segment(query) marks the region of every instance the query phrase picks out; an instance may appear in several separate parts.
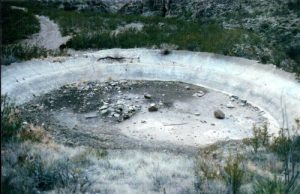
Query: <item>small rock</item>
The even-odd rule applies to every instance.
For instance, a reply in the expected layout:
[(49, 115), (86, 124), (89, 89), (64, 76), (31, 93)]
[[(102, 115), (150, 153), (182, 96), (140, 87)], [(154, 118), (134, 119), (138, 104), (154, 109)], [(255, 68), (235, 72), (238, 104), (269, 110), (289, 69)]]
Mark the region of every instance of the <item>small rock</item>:
[(106, 109), (105, 109), (101, 111), (101, 115), (106, 115), (110, 112)]
[(85, 117), (87, 119), (96, 118), (97, 117), (97, 113), (89, 113), (91, 114), (86, 114)]
[(126, 120), (130, 118), (130, 115), (128, 114), (124, 114), (123, 117), (124, 120)]
[(200, 116), (200, 113), (196, 113), (193, 115), (197, 116)]
[(241, 100), (241, 104), (242, 103), (246, 104), (247, 102), (247, 100), (243, 100), (245, 99)]
[(99, 110), (103, 110), (108, 109), (108, 106), (106, 105), (104, 105), (100, 107)]
[(220, 119), (224, 119), (225, 118), (225, 114), (220, 110), (216, 110), (215, 112), (214, 110), (214, 114), (215, 118)]
[(146, 121), (144, 120), (142, 120), (141, 123), (146, 123)]
[(146, 99), (151, 99), (152, 97), (150, 94), (146, 93), (144, 95), (145, 100)]
[(239, 97), (234, 95), (232, 95), (231, 98), (237, 100), (239, 99)]
[(129, 106), (128, 111), (130, 112), (134, 112), (136, 110), (134, 106)]
[(119, 83), (117, 82), (114, 82), (110, 83), (111, 86), (115, 86)]
[(149, 112), (153, 112), (158, 111), (158, 108), (155, 103), (152, 103), (148, 109)]
[(190, 86), (185, 86), (186, 91), (187, 90), (190, 90), (191, 89)]
[(116, 113), (115, 113), (112, 115), (116, 118), (119, 118), (120, 116), (120, 114)]
[(114, 108), (110, 107), (107, 109), (109, 112), (114, 112), (116, 110)]
[(226, 106), (226, 107), (231, 109), (236, 107), (231, 103), (229, 102)]
[(201, 97), (205, 95), (206, 94), (202, 91), (199, 91), (196, 93), (192, 95), (196, 97)]

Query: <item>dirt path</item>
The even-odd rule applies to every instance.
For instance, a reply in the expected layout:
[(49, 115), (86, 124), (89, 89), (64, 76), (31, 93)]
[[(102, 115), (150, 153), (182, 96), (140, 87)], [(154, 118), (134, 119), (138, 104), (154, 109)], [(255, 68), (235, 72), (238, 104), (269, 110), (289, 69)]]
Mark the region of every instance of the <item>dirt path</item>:
[(25, 43), (31, 45), (40, 47), (52, 50), (58, 49), (60, 45), (65, 44), (71, 37), (72, 36), (67, 36), (63, 37), (60, 32), (59, 30), (59, 26), (48, 18), (49, 17), (43, 16), (36, 16), (38, 19), (40, 23), (40, 32), (36, 34), (32, 35), (33, 36), (29, 39), (25, 40)]

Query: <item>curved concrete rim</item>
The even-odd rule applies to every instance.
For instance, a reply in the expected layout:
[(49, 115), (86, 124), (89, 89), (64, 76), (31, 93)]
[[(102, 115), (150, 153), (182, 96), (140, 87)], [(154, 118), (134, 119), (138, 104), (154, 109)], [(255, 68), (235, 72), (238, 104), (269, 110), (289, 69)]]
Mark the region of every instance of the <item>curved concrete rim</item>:
[[(90, 52), (85, 52), (81, 54), (70, 57), (64, 57), (62, 61), (57, 58), (37, 59), (21, 63), (15, 63), (9, 66), (1, 66), (1, 93), (6, 94), (18, 104), (25, 103), (32, 99), (34, 95), (40, 95), (47, 92), (69, 83), (92, 80), (105, 81), (109, 79), (118, 80), (124, 79), (139, 80), (179, 81), (197, 85), (220, 91), (228, 94), (237, 96), (264, 110), (271, 124), (271, 128), (290, 127), (288, 124), (293, 124), (295, 119), (300, 117), (300, 84), (296, 80), (293, 74), (288, 73), (278, 69), (273, 65), (263, 65), (255, 61), (241, 58), (224, 56), (216, 54), (200, 52), (178, 51), (173, 51), (167, 55), (162, 55), (159, 50), (140, 49), (113, 49)], [(124, 57), (123, 61), (100, 59), (108, 56), (115, 57)]]

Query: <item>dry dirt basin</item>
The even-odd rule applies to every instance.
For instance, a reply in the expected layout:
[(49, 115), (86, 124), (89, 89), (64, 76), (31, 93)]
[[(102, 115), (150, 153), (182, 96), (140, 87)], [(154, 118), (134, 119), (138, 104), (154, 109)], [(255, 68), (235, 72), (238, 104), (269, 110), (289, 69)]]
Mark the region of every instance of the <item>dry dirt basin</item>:
[[(39, 59), (17, 64), (1, 67), (1, 94), (7, 93), (18, 105), (30, 101), (34, 97), (58, 88), (68, 83), (81, 82), (91, 80), (96, 81), (119, 80), (146, 80), (179, 81), (205, 87), (220, 92), (236, 96), (249, 102), (253, 105), (263, 110), (270, 123), (271, 132), (276, 132), (279, 127), (285, 126), (300, 116), (300, 85), (295, 79), (293, 75), (277, 69), (271, 65), (262, 65), (254, 61), (233, 57), (228, 57), (214, 54), (183, 51), (173, 51), (169, 54), (165, 55), (158, 50), (140, 49), (112, 49), (95, 52), (88, 52), (78, 53), (71, 57)], [(211, 141), (205, 142), (203, 137), (200, 144), (204, 145), (208, 143), (214, 143)], [(154, 115), (152, 119), (157, 120)]]

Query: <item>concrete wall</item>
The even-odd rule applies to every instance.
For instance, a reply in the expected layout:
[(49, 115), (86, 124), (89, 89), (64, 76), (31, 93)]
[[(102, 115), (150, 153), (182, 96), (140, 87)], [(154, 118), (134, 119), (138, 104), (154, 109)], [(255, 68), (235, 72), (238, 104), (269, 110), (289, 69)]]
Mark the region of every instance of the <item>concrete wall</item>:
[[(277, 69), (272, 65), (263, 65), (253, 61), (240, 58), (223, 56), (214, 54), (183, 51), (174, 51), (168, 55), (161, 55), (159, 50), (137, 49), (112, 49), (95, 52), (84, 53), (79, 56), (69, 57), (62, 62), (54, 62), (51, 58), (44, 60), (34, 60), (18, 64), (14, 64), (1, 67), (1, 94), (7, 93), (16, 103), (20, 104), (29, 101), (35, 95), (39, 95), (68, 83), (89, 80), (97, 80), (104, 81), (108, 79), (167, 80), (180, 81), (203, 86), (238, 96), (261, 108), (271, 115), (270, 120), (278, 127), (283, 125), (282, 113), (285, 106), (288, 123), (293, 123), (294, 119), (300, 117), (300, 84), (295, 79), (293, 75)], [(125, 61), (98, 60), (99, 58), (107, 56), (121, 56), (125, 57)]]

